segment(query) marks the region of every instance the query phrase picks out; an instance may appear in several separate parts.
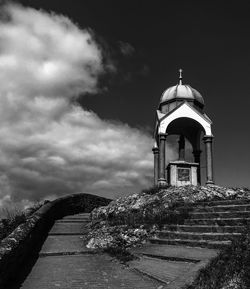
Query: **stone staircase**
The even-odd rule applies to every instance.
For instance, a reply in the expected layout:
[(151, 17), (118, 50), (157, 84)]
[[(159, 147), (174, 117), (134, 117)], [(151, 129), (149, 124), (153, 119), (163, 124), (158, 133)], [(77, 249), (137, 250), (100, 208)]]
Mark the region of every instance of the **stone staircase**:
[(101, 252), (97, 254), (84, 246), (82, 237), (89, 221), (89, 214), (85, 213), (67, 216), (55, 222), (49, 233), (47, 238), (41, 249), (39, 256), (31, 271), (24, 281), (18, 287), (17, 285), (6, 287), (3, 289), (15, 289), (19, 288), (26, 289), (51, 289), (62, 288), (60, 289), (105, 288), (115, 289), (117, 288), (128, 289), (132, 288), (137, 289), (145, 288), (146, 289), (154, 289), (163, 288), (161, 282), (137, 273), (132, 270), (128, 270), (122, 265), (117, 262), (111, 257)]
[(155, 236), (156, 237), (150, 239), (150, 242), (154, 244), (177, 245), (181, 245), (212, 248), (217, 249), (231, 244), (231, 240), (240, 236), (245, 224), (250, 224), (250, 200), (228, 200), (226, 201), (218, 201), (204, 202), (191, 206), (188, 214), (188, 218), (184, 220), (184, 224), (181, 225), (177, 224), (164, 225), (162, 230), (158, 231)]

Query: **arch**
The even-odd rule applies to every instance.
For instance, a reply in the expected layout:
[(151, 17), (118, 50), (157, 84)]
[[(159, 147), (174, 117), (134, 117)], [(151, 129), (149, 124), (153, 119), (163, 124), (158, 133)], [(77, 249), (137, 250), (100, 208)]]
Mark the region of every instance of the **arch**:
[(202, 128), (207, 136), (213, 136), (211, 130), (211, 126), (212, 122), (206, 117), (202, 115), (194, 109), (187, 103), (186, 102), (179, 107), (163, 118), (162, 119), (158, 128), (158, 134), (162, 134), (166, 133), (169, 126), (172, 122), (178, 119), (182, 118), (186, 118), (191, 119), (199, 123)]
[(166, 134), (169, 135), (175, 135), (173, 134), (179, 135), (183, 135), (192, 145), (194, 150), (199, 149), (200, 139), (201, 133), (205, 134), (205, 130), (204, 129), (201, 125), (200, 123), (193, 119), (184, 117), (181, 117), (174, 120), (170, 123), (169, 124), (166, 130)]

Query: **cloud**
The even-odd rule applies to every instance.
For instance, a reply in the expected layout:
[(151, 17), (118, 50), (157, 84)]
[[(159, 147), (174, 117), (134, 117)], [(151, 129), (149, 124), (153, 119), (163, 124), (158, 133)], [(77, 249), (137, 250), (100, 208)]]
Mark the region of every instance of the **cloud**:
[(131, 56), (135, 53), (135, 49), (132, 45), (127, 42), (119, 41), (118, 43), (121, 53), (126, 56)]
[(25, 8), (15, 5), (7, 5), (2, 10), (9, 16), (6, 22), (2, 21), (0, 29), (0, 49), (1, 53), (0, 60), (0, 70), (5, 72), (1, 74), (0, 82), (5, 84), (6, 92), (10, 91), (30, 97), (34, 97), (42, 95), (57, 97), (71, 97), (81, 92), (94, 92), (96, 88), (97, 75), (103, 70), (101, 52), (94, 40), (89, 30), (81, 30), (66, 17), (43, 12), (30, 8)]
[(103, 53), (94, 39), (93, 33), (89, 30), (82, 30), (66, 17), (17, 5), (8, 5), (3, 7), (3, 17), (0, 22), (0, 204), (0, 208), (9, 204), (19, 204), (25, 206), (37, 200), (52, 199), (69, 193), (82, 192), (114, 197), (140, 190), (152, 184), (153, 159), (151, 151), (152, 139), (147, 133), (124, 124), (100, 119), (94, 112), (84, 110), (76, 104), (75, 98), (80, 94), (89, 93), (96, 93), (98, 89), (98, 77), (106, 71), (103, 59)]

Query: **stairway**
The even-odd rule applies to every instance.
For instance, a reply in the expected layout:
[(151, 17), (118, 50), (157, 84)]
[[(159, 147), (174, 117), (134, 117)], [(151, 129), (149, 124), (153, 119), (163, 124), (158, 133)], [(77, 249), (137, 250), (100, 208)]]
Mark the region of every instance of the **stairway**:
[(57, 220), (51, 229), (45, 242), (42, 247), (37, 260), (29, 274), (19, 287), (15, 285), (4, 288), (7, 289), (15, 289), (19, 288), (26, 289), (54, 289), (59, 288), (63, 289), (102, 288), (107, 288), (114, 289), (119, 288), (126, 289), (130, 288), (139, 289), (143, 288), (148, 289), (154, 289), (161, 288), (161, 282), (148, 277), (139, 275), (132, 270), (128, 270), (122, 265), (117, 262), (111, 257), (106, 254), (102, 253), (97, 254), (84, 246), (82, 237), (86, 229), (86, 226), (89, 221), (89, 214), (83, 213), (81, 214), (67, 216), (59, 220)]
[(231, 240), (240, 236), (243, 229), (244, 229), (244, 225), (250, 224), (250, 200), (228, 200), (226, 201), (215, 201), (198, 203), (191, 206), (188, 214), (188, 218), (184, 220), (184, 224), (172, 224), (164, 225), (162, 230), (156, 232), (155, 237), (150, 239), (150, 242), (154, 244), (179, 245), (202, 247), (218, 249), (231, 244)]

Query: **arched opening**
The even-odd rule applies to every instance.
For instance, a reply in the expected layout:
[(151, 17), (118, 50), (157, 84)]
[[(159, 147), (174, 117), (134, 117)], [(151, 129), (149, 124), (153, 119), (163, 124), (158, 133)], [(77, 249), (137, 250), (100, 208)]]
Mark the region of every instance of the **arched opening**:
[(200, 123), (193, 119), (185, 117), (180, 117), (170, 122), (166, 129), (166, 133), (167, 135), (171, 135), (175, 134), (176, 135), (183, 135), (191, 144), (193, 148), (193, 150), (198, 149), (200, 148), (201, 136), (205, 135), (205, 131), (203, 127)]
[[(206, 184), (213, 184), (213, 170), (212, 147), (213, 136), (211, 132), (211, 121), (207, 118), (193, 112), (188, 116), (189, 107), (183, 116), (179, 116), (170, 114), (167, 118), (163, 118), (157, 126), (155, 137), (157, 143), (155, 148), (153, 150), (155, 156), (154, 159), (155, 166), (154, 167), (155, 184), (162, 186), (167, 183), (174, 186), (193, 185), (197, 185), (203, 183), (202, 180), (206, 180)], [(205, 146), (202, 146), (204, 140)], [(203, 173), (205, 169), (206, 174)]]
[(191, 184), (195, 185), (200, 184), (204, 178), (204, 168), (207, 167), (201, 153), (204, 151), (201, 140), (205, 134), (205, 130), (201, 123), (192, 118), (185, 117), (181, 117), (175, 119), (169, 123), (166, 129), (164, 144), (162, 147), (165, 156), (161, 166), (166, 170), (166, 178), (169, 184), (174, 185), (186, 185)]

